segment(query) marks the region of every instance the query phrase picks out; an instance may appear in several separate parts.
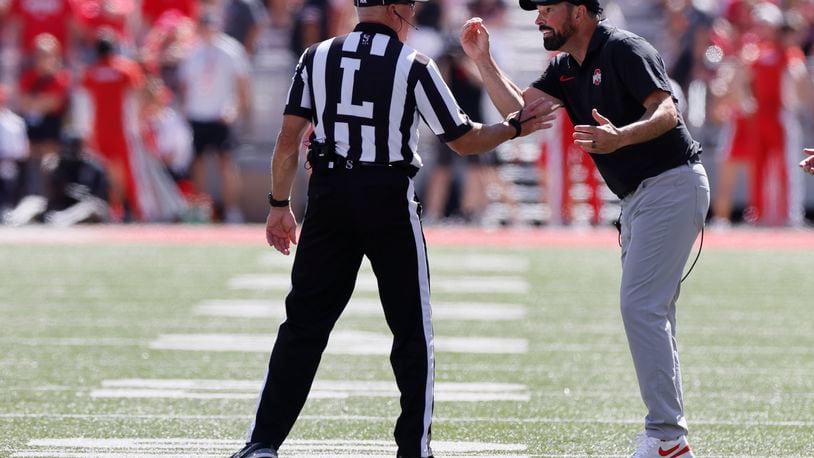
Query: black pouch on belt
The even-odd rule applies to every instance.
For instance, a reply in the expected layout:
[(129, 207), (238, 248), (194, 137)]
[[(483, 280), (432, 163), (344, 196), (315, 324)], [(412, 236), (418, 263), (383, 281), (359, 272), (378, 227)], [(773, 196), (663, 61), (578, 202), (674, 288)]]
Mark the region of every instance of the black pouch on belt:
[(318, 170), (330, 169), (339, 157), (336, 153), (334, 143), (329, 141), (321, 142), (314, 140), (309, 143), (306, 159), (306, 168)]

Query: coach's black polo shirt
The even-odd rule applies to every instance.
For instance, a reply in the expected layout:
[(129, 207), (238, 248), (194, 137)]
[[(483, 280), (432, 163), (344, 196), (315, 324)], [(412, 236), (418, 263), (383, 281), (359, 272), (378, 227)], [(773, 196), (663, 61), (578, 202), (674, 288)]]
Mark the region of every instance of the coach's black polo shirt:
[[(593, 108), (619, 128), (639, 120), (646, 110), (642, 104), (656, 89), (673, 93), (662, 59), (648, 42), (635, 34), (600, 23), (592, 36), (584, 62), (581, 67), (573, 57), (565, 53), (557, 55), (543, 74), (532, 86), (562, 101), (574, 125), (597, 125), (591, 114)], [(644, 179), (654, 176), (696, 158), (701, 149), (699, 144), (692, 139), (680, 116), (675, 128), (648, 142), (627, 146), (609, 154), (590, 154), (611, 191), (621, 198), (633, 192)]]

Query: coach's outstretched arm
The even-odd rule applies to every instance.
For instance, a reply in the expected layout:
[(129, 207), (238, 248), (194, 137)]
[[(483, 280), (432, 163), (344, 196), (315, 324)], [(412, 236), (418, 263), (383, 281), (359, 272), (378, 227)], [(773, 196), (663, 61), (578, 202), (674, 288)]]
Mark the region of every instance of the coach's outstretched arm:
[(519, 110), (523, 105), (523, 99), (522, 92), (499, 67), (492, 57), (490, 49), (489, 34), (481, 18), (477, 17), (468, 20), (464, 25), (461, 32), (460, 41), (464, 52), (475, 62), (482, 77), (484, 86), (487, 90), (490, 98), (502, 115), (506, 117), (509, 113)]
[(510, 114), (503, 122), (491, 125), (486, 125), (472, 122), (473, 128), (460, 137), (447, 143), (449, 147), (462, 156), (482, 153), (492, 150), (503, 142), (515, 138), (525, 136), (538, 130), (551, 127), (556, 117), (553, 113), (560, 107), (548, 100), (542, 98), (528, 104), (521, 110)]
[(524, 105), (540, 98), (545, 98), (554, 105), (561, 105), (561, 101), (535, 88), (530, 87), (522, 90), (501, 70), (491, 55), (488, 29), (484, 25), (481, 18), (476, 17), (467, 21), (462, 28), (460, 40), (464, 52), (475, 62), (480, 73), (485, 87), (491, 100), (500, 113), (504, 116), (518, 110)]
[[(300, 141), (309, 123), (307, 119), (293, 115), (284, 115), (281, 130), (278, 135), (271, 163), (271, 196), (275, 201), (287, 202), (289, 198), (298, 163)], [(276, 206), (272, 205), (269, 210), (266, 227), (266, 237), (269, 245), (286, 255), (290, 255), (290, 243), (297, 244), (297, 224), (289, 205)]]

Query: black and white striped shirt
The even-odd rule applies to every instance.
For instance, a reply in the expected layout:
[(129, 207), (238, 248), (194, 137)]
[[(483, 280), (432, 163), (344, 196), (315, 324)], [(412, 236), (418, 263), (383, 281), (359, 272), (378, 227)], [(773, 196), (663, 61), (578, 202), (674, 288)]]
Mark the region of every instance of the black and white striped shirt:
[(303, 117), (315, 124), (311, 140), (334, 142), (338, 155), (357, 161), (384, 164), (402, 161), (420, 168), (422, 163), (417, 151), (419, 114), (443, 142), (454, 141), (472, 128), (472, 123), (467, 115), (461, 110), (433, 61), (400, 41), (396, 33), (387, 26), (373, 23), (359, 23), (352, 33), (327, 40), (312, 46), (303, 53), (295, 72), (284, 113)]

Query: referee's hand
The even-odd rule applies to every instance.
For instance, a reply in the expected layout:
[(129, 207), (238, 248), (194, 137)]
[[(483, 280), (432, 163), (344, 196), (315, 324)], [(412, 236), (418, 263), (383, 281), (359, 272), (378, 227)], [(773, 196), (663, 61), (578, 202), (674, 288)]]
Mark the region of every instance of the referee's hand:
[(805, 172), (809, 174), (814, 175), (814, 148), (804, 148), (804, 152), (810, 156), (800, 162), (800, 166)]
[(530, 134), (538, 130), (551, 128), (557, 117), (556, 112), (562, 105), (547, 98), (541, 97), (526, 104), (521, 111), (510, 114), (508, 118), (516, 118), (520, 124), (520, 130), (517, 134), (517, 137), (522, 137)]
[(297, 226), (296, 221), (289, 207), (271, 207), (267, 218), (266, 233), (266, 237), (268, 244), (284, 255), (290, 255), (290, 243), (297, 244)]

